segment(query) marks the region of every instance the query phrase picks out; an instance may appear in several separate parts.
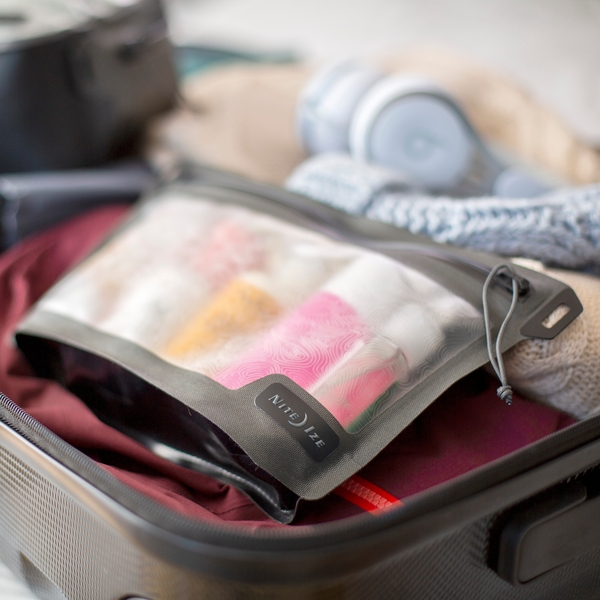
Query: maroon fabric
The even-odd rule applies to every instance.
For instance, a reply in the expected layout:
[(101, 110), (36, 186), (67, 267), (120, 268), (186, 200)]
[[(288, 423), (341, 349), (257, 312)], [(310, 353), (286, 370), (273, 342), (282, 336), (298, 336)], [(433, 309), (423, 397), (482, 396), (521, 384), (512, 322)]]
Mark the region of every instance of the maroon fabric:
[[(30, 307), (56, 280), (63, 272), (87, 254), (125, 216), (126, 208), (112, 207), (97, 210), (29, 239), (0, 256), (0, 335), (0, 389), (35, 418), (62, 438), (94, 459), (117, 478), (168, 507), (191, 517), (214, 522), (227, 521), (250, 527), (279, 527), (239, 491), (203, 475), (181, 468), (155, 456), (141, 445), (99, 421), (81, 401), (54, 382), (35, 378), (25, 360), (12, 341), (14, 328)], [(572, 423), (571, 417), (515, 396), (512, 407), (508, 407), (495, 396), (496, 381), (484, 371), (478, 371), (454, 385), (367, 466), (360, 472), (361, 476), (401, 499), (445, 481), (514, 451)], [(362, 509), (333, 494), (317, 502), (303, 503), (296, 524), (311, 524), (334, 520), (361, 513)]]

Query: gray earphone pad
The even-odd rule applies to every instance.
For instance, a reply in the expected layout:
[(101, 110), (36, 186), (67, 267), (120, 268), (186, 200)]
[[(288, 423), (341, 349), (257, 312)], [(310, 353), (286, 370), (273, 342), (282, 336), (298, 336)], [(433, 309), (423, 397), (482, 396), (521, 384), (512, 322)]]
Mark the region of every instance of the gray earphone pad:
[(349, 145), (352, 155), (359, 160), (373, 163), (402, 172), (414, 185), (432, 190), (452, 189), (467, 174), (478, 145), (478, 141), (457, 106), (436, 86), (429, 81), (413, 77), (388, 77), (370, 88), (355, 109), (349, 129)]

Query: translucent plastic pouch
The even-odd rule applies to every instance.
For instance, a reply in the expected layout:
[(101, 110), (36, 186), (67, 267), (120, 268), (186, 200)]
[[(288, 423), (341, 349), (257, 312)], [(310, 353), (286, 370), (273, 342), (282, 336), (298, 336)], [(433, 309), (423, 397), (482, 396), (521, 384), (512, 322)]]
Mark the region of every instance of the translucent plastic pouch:
[[(313, 228), (295, 225), (293, 215), (286, 219), (237, 201), (224, 202), (203, 188), (172, 186), (145, 203), (127, 224), (45, 295), (19, 329), (18, 341), (39, 374), (59, 379), (91, 406), (102, 419), (142, 441), (157, 453), (240, 487), (271, 515), (284, 522), (292, 519), (298, 498), (321, 498), (365, 464), (455, 380), (486, 362), (484, 316), (472, 288), (482, 289), (481, 274), (475, 284), (466, 277), (465, 294), (457, 293), (455, 270), (433, 276), (373, 249), (333, 238)], [(511, 296), (503, 289), (493, 307), (501, 314)], [(507, 338), (518, 342), (518, 331)], [(524, 315), (542, 303), (538, 299)]]

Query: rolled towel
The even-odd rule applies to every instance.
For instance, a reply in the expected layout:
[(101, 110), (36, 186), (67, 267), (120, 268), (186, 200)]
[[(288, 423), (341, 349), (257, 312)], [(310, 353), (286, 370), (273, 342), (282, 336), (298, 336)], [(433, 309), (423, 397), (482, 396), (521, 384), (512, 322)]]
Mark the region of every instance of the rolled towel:
[(345, 154), (324, 154), (310, 158), (298, 167), (287, 181), (288, 189), (348, 212), (389, 223), (429, 237), (438, 242), (476, 249), (506, 256), (520, 256), (541, 261), (545, 264), (570, 269), (584, 269), (600, 274), (600, 184), (586, 187), (561, 189), (533, 199), (511, 199), (491, 197), (462, 199), (428, 196), (408, 190), (399, 175), (355, 161)]

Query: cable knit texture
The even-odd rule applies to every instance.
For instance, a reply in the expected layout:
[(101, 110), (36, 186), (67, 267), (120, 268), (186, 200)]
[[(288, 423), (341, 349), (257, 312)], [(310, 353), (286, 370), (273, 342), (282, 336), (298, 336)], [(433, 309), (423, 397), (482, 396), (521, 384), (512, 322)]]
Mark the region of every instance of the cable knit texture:
[(353, 160), (347, 155), (325, 154), (310, 158), (297, 168), (287, 182), (288, 188), (340, 209), (392, 224), (429, 237), (438, 242), (476, 249), (507, 256), (521, 256), (542, 261), (546, 265), (600, 272), (600, 185), (563, 189), (532, 199), (509, 199), (493, 197), (461, 199), (428, 196), (407, 191), (401, 178), (394, 174)]
[(575, 291), (584, 308), (584, 312), (553, 340), (528, 339), (520, 343), (504, 354), (504, 359), (507, 379), (516, 390), (530, 398), (564, 411), (579, 419), (589, 418), (600, 412), (600, 337), (600, 279), (589, 275), (554, 269), (545, 269), (541, 264), (530, 261), (517, 261), (529, 268), (533, 268), (567, 284)]

